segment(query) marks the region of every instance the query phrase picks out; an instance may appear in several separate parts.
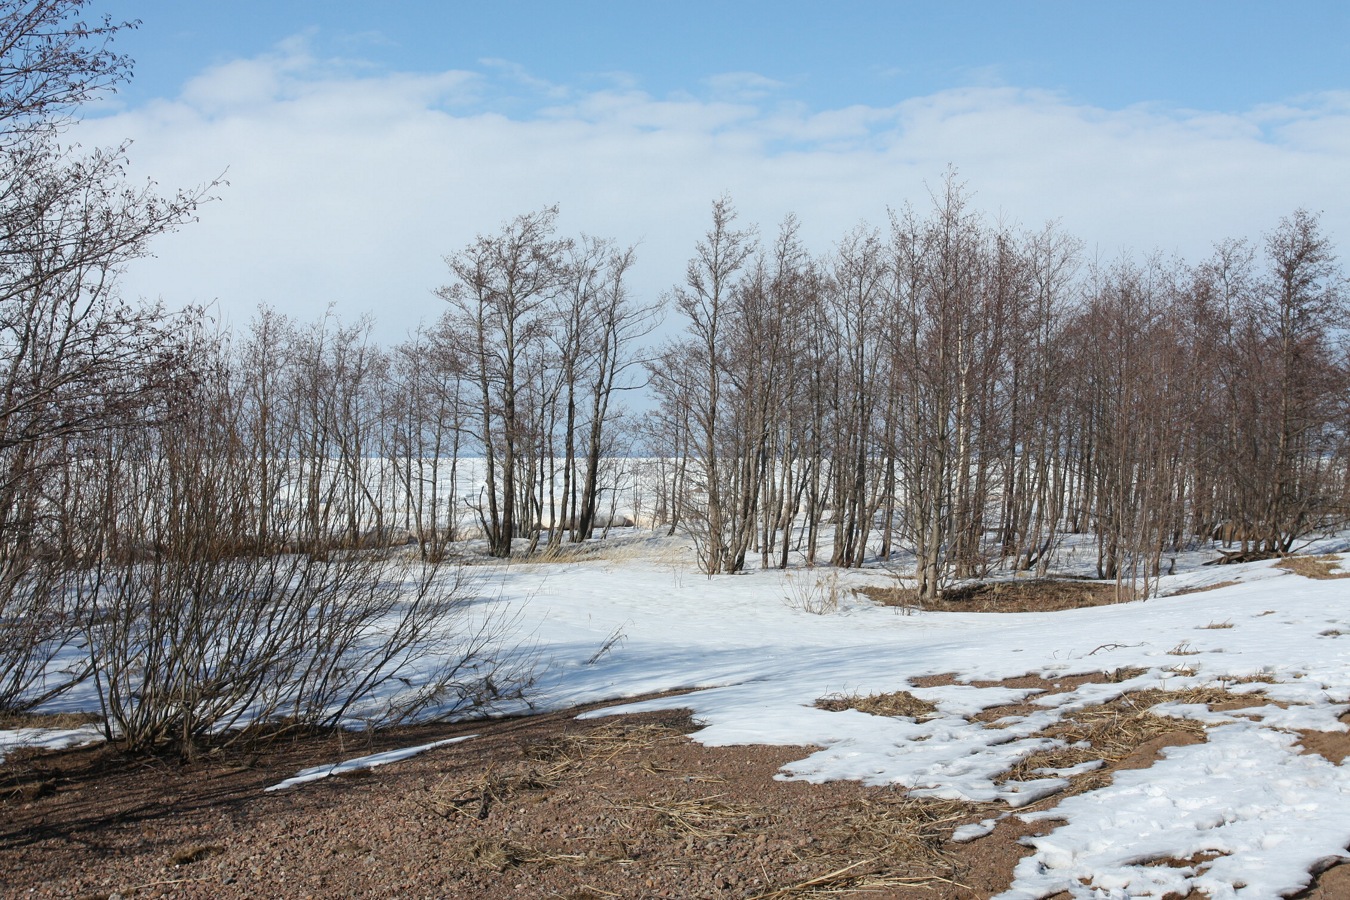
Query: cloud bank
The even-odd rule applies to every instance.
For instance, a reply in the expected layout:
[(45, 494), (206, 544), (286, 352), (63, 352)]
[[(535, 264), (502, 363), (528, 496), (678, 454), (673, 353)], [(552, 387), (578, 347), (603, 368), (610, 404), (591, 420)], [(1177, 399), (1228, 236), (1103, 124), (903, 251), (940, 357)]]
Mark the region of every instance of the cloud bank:
[(641, 243), (633, 287), (653, 297), (678, 280), (717, 195), (731, 194), (744, 218), (770, 233), (785, 213), (796, 212), (814, 249), (823, 251), (862, 219), (882, 226), (889, 208), (928, 203), (928, 188), (953, 164), (986, 214), (1035, 228), (1053, 218), (1103, 256), (1158, 249), (1197, 260), (1219, 239), (1259, 235), (1298, 206), (1317, 211), (1341, 248), (1350, 247), (1350, 91), (1306, 96), (1232, 115), (1143, 104), (1112, 110), (1083, 105), (1053, 92), (1004, 86), (968, 87), (897, 99), (893, 105), (811, 110), (792, 100), (790, 86), (744, 71), (712, 76), (686, 93), (656, 97), (621, 72), (599, 76), (587, 88), (545, 83), (508, 61), (484, 61), (476, 70), (412, 73), (377, 71), (356, 61), (315, 58), (297, 38), (258, 58), (238, 60), (203, 71), (173, 98), (95, 116), (78, 126), (77, 139), (90, 146), (132, 139), (133, 178), (151, 177), (167, 188), (197, 184), (224, 173), (229, 183), (194, 225), (155, 244), (156, 258), (134, 263), (124, 275), (124, 292), (174, 304), (215, 301), (228, 320), (242, 324), (260, 301), (309, 319), (331, 304), (345, 317), (375, 313), (381, 336), (392, 339), (441, 310), (431, 291), (448, 279), (442, 257), (518, 213), (560, 203), (562, 228)]

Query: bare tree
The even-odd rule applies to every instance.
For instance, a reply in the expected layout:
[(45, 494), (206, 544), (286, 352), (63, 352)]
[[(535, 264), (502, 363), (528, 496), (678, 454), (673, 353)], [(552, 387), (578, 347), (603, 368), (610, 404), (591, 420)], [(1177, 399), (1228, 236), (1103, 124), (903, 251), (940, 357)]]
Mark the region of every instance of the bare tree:
[(110, 42), (125, 25), (80, 22), (83, 0), (0, 2), (0, 621), (25, 623), (0, 638), (0, 706), (25, 705), (52, 692), (56, 680), (33, 693), (48, 660), (73, 638), (70, 593), (62, 573), (99, 542), (86, 528), (72, 529), (71, 505), (81, 491), (70, 467), (88, 444), (136, 419), (178, 366), (172, 324), (160, 309), (124, 304), (115, 292), (115, 274), (124, 263), (144, 254), (149, 240), (190, 220), (209, 187), (162, 198), (152, 186), (132, 187), (124, 182), (125, 146), (79, 153), (58, 143), (58, 135), (84, 103), (130, 77), (130, 61), (110, 51)]
[(519, 400), (528, 380), (523, 367), (528, 354), (546, 339), (553, 310), (549, 300), (563, 287), (566, 270), (563, 256), (569, 242), (554, 237), (557, 207), (552, 207), (514, 218), (495, 236), (480, 236), (461, 252), (445, 259), (456, 281), (437, 292), (452, 308), (455, 335), (461, 341), (460, 354), (477, 389), (475, 438), (485, 457), (485, 493), (479, 513), (492, 556), (507, 558), (521, 524), (517, 511), (519, 474), (517, 467), (525, 445), (527, 411), (520, 408)]
[(727, 457), (726, 440), (734, 431), (722, 392), (728, 347), (727, 320), (736, 278), (757, 249), (753, 230), (737, 230), (734, 226), (737, 214), (729, 198), (723, 197), (712, 204), (712, 223), (687, 266), (684, 283), (672, 291), (673, 306), (686, 317), (688, 337), (664, 353), (664, 365), (675, 365), (680, 372), (696, 373), (696, 378), (687, 382), (684, 397), (688, 400), (694, 425), (692, 441), (694, 469), (691, 473), (701, 497), (688, 493), (682, 515), (699, 546), (700, 565), (707, 574), (738, 571), (739, 565), (732, 550), (733, 500), (726, 495), (729, 474), (723, 470), (738, 461)]

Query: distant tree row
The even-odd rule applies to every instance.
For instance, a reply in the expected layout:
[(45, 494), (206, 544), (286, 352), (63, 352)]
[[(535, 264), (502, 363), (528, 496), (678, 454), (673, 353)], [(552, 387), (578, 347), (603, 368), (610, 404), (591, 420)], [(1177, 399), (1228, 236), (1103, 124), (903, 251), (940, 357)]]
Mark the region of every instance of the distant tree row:
[(738, 221), (729, 199), (713, 203), (712, 223), (670, 300), (686, 326), (648, 368), (659, 408), (649, 422), (654, 454), (671, 459), (663, 506), (697, 541), (702, 567), (709, 573), (737, 572), (756, 553), (764, 566), (784, 566), (797, 549), (808, 563), (860, 566), (868, 557), (913, 554), (920, 596), (932, 598), (949, 580), (979, 576), (999, 567), (1043, 573), (1066, 532), (1095, 536), (1098, 575), (1130, 584), (1165, 572), (1176, 553), (1217, 537), (1241, 556), (1289, 552), (1301, 537), (1349, 520), (1350, 367), (1347, 363), (1347, 280), (1315, 215), (1299, 209), (1257, 244), (1227, 240), (1198, 266), (1159, 258), (1085, 261), (1079, 243), (1053, 225), (1034, 233), (990, 224), (972, 210), (962, 185), (950, 173), (925, 214), (906, 206), (882, 230), (860, 225), (823, 256), (807, 251), (790, 216), (767, 247)]

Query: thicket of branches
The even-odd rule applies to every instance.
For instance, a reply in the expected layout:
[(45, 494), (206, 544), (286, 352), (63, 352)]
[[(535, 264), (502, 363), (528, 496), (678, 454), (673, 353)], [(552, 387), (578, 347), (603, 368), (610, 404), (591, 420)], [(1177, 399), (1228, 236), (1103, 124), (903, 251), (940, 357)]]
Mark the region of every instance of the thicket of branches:
[[(409, 459), (425, 457), (417, 429), (434, 412), (441, 368), (428, 377), (422, 353), (402, 347), (396, 359), (370, 346), (363, 329), (324, 321), (305, 329), (265, 311), (243, 340), (206, 332), (201, 312), (176, 313), (121, 301), (114, 283), (119, 267), (145, 253), (148, 240), (187, 223), (214, 185), (162, 197), (152, 185), (130, 187), (122, 176), (125, 149), (66, 148), (58, 140), (80, 104), (129, 77), (129, 61), (111, 51), (110, 42), (127, 24), (81, 22), (84, 0), (1, 0), (0, 5), (0, 713), (32, 708), (83, 681), (93, 682), (109, 736), (131, 749), (172, 748), (184, 754), (241, 732), (233, 726), (259, 721), (310, 729), (358, 719), (379, 725), (430, 710), (443, 714), (494, 702), (529, 676), (498, 662), (505, 623), (477, 612), (474, 584), (461, 567), (443, 564), (436, 533), (420, 555), (392, 552), (385, 497), (424, 498), (426, 492), (382, 492), (391, 467), (367, 464), (375, 448)], [(406, 391), (389, 395), (386, 369), (399, 368)], [(402, 402), (402, 430), (390, 423)]]
[[(944, 584), (1003, 567), (1045, 574), (1053, 551), (1067, 532), (1095, 535), (1098, 575), (1132, 585), (1166, 571), (1177, 552), (1219, 538), (1239, 557), (1289, 552), (1300, 538), (1349, 519), (1350, 381), (1346, 344), (1347, 282), (1316, 216), (1299, 209), (1256, 244), (1228, 240), (1197, 266), (1160, 258), (1087, 261), (1078, 242), (1053, 225), (1034, 233), (991, 224), (971, 209), (966, 191), (950, 173), (925, 214), (908, 207), (894, 214), (887, 230), (857, 227), (824, 256), (807, 252), (790, 217), (767, 247), (752, 229), (739, 228), (730, 200), (713, 203), (712, 222), (671, 299), (686, 328), (648, 368), (659, 405), (650, 422), (654, 453), (678, 460), (668, 478), (665, 509), (695, 536), (703, 569), (711, 574), (740, 571), (754, 552), (765, 566), (787, 566), (791, 550), (841, 567), (912, 552), (921, 596), (933, 598)], [(822, 546), (822, 523), (834, 526), (828, 546)]]

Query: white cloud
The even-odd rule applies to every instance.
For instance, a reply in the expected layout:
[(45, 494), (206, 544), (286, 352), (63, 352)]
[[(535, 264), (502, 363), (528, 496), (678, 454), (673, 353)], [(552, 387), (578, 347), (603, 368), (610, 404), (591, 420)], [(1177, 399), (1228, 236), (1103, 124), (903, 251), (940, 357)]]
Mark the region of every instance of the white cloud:
[[(1198, 258), (1219, 238), (1260, 235), (1296, 206), (1325, 211), (1324, 224), (1344, 249), (1350, 241), (1350, 99), (1344, 93), (1298, 98), (1238, 115), (1137, 106), (1112, 111), (1074, 103), (1055, 93), (1006, 87), (966, 87), (908, 99), (886, 108), (857, 106), (815, 112), (788, 102), (779, 86), (738, 73), (708, 97), (653, 97), (622, 81), (591, 91), (543, 83), (513, 65), (429, 74), (381, 73), (313, 58), (298, 41), (267, 55), (207, 69), (175, 98), (89, 120), (79, 128), (84, 144), (107, 144), (132, 136), (134, 172), (169, 186), (196, 184), (228, 169), (230, 185), (192, 227), (156, 242), (157, 257), (128, 267), (126, 291), (181, 303), (219, 299), (222, 310), (239, 322), (262, 300), (309, 318), (333, 302), (346, 317), (373, 310), (390, 338), (441, 308), (430, 292), (447, 278), (442, 257), (517, 213), (560, 202), (563, 228), (641, 242), (635, 288), (652, 297), (675, 282), (705, 226), (709, 201), (726, 191), (768, 233), (788, 211), (799, 214), (807, 238), (822, 252), (862, 218), (883, 225), (887, 206), (927, 203), (926, 187), (954, 163), (983, 211), (1035, 227), (1052, 218), (1105, 253), (1160, 248)], [(530, 94), (518, 107), (548, 107), (508, 118), (497, 100), (523, 83)], [(746, 92), (772, 89), (774, 99), (758, 102)]]

